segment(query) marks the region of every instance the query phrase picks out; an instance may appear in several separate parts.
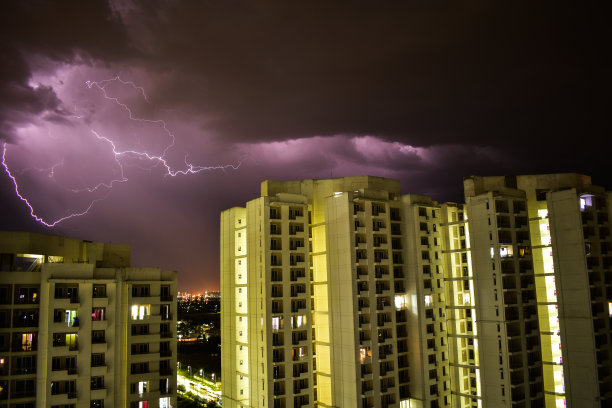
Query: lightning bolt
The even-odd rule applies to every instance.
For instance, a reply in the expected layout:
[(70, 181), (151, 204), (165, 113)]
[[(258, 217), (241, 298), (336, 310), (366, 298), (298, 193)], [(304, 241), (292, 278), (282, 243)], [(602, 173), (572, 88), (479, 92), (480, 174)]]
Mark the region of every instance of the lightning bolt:
[(88, 213), (95, 203), (102, 200), (107, 197), (109, 193), (100, 198), (92, 200), (85, 210), (80, 212), (72, 213), (68, 215), (51, 222), (47, 222), (41, 217), (36, 214), (34, 209), (29, 200), (20, 193), (18, 183), (16, 179), (10, 171), (6, 162), (6, 157), (7, 143), (3, 142), (2, 159), (2, 164), (7, 174), (12, 181), (14, 186), (14, 191), (18, 198), (26, 204), (30, 211), (30, 215), (38, 222), (48, 227), (53, 227), (61, 222), (71, 218), (82, 216)]
[[(115, 184), (127, 182), (124, 170), (125, 165), (121, 159), (128, 158), (137, 158), (151, 163), (149, 170), (159, 165), (164, 171), (164, 176), (177, 177), (175, 176), (196, 174), (204, 171), (219, 170), (238, 170), (242, 163), (214, 166), (206, 166), (198, 165), (188, 162), (186, 154), (183, 168), (175, 168), (170, 165), (167, 156), (169, 150), (175, 145), (176, 137), (164, 120), (141, 118), (134, 114), (131, 108), (117, 97), (111, 96), (107, 90), (108, 86), (114, 83), (118, 83), (132, 88), (138, 92), (146, 102), (150, 103), (144, 88), (136, 85), (133, 81), (122, 80), (118, 75), (113, 78), (97, 81), (86, 81), (85, 85), (90, 89), (94, 88), (100, 91), (103, 97), (115, 104), (125, 111), (130, 120), (151, 125), (158, 126), (168, 137), (169, 141), (160, 154), (153, 154), (146, 151), (134, 150), (120, 150), (114, 140), (109, 137), (101, 135), (99, 131), (90, 128), (92, 136), (108, 145), (119, 170), (119, 177), (109, 181), (100, 183), (80, 189), (68, 189), (74, 193), (93, 193), (104, 188), (107, 192), (101, 197), (91, 200), (84, 210), (72, 213), (52, 221), (44, 219), (38, 215), (30, 201), (20, 192), (19, 183), (6, 162), (7, 142), (2, 143), (2, 166), (13, 183), (16, 196), (29, 208), (31, 217), (44, 226), (53, 227), (60, 223), (69, 219), (86, 215), (96, 203), (107, 198)], [(53, 179), (55, 168), (64, 164), (63, 161), (56, 164), (49, 169), (48, 177)], [(72, 119), (84, 119), (84, 116), (72, 115)]]

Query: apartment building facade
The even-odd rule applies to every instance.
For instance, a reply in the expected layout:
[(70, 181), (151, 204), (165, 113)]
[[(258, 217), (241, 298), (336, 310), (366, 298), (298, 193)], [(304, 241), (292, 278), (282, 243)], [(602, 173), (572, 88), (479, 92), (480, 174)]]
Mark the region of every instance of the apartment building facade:
[(152, 268), (130, 268), (130, 249), (127, 245), (105, 244), (34, 233), (2, 232), (0, 236), (0, 407), (139, 407), (176, 407), (176, 342), (175, 338), (176, 306), (176, 273)]
[[(545, 175), (498, 177), (471, 177), (464, 180), (466, 200), (470, 201), (472, 197), (495, 196), (495, 215), (473, 214), (471, 219), (490, 217), (497, 220), (514, 217), (516, 222), (520, 218), (520, 238), (512, 250), (519, 253), (506, 254), (506, 259), (502, 259), (502, 282), (513, 275), (515, 283), (529, 292), (528, 316), (521, 316), (527, 336), (524, 341), (532, 354), (538, 347), (541, 354), (544, 398), (546, 407), (602, 407), (612, 405), (612, 332), (610, 326), (612, 314), (612, 256), (609, 252), (611, 244), (609, 226), (611, 194), (600, 187), (592, 184), (590, 177), (577, 174), (549, 174)], [(534, 290), (539, 328), (539, 347), (528, 327), (534, 328), (532, 294)], [(516, 208), (517, 199), (506, 200), (502, 197), (518, 197), (521, 204)], [(513, 268), (504, 269), (510, 259), (514, 260)], [(526, 373), (533, 388), (531, 367)], [(500, 234), (507, 229), (505, 225), (497, 225)], [(477, 228), (470, 225), (471, 234)]]
[[(325, 407), (342, 406), (376, 407), (399, 406), (450, 406), (450, 366), (445, 322), (429, 314), (445, 314), (444, 291), (443, 281), (442, 252), (410, 267), (413, 253), (421, 253), (421, 242), (413, 240), (408, 228), (420, 228), (418, 207), (402, 201), (399, 181), (374, 177), (349, 177), (336, 179), (262, 183), (262, 196), (247, 203), (246, 208), (233, 208), (221, 213), (222, 361), (224, 406), (239, 407), (263, 406), (284, 407), (315, 406)], [(411, 361), (418, 358), (428, 361), (427, 380), (418, 385), (413, 379), (420, 377)], [(419, 317), (410, 312), (410, 291), (419, 294)], [(426, 268), (439, 279), (424, 279), (414, 271)], [(414, 330), (431, 331), (426, 341), (409, 333)]]
[(414, 194), (402, 195), (397, 180), (368, 177), (262, 183), (262, 197), (221, 213), (222, 355), (224, 406), (323, 407), (518, 407), (607, 406), (610, 392), (610, 307), (609, 207), (610, 194), (591, 184), (589, 178), (578, 174), (487, 178), (471, 177), (464, 181), (466, 204), (438, 203), (428, 197)]

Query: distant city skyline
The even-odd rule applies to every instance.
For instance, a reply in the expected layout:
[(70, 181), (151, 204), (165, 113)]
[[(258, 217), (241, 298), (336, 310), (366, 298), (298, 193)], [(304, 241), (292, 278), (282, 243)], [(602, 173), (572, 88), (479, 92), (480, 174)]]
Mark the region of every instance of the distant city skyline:
[(591, 175), (594, 183), (612, 189), (612, 175), (608, 167), (610, 59), (605, 52), (611, 29), (603, 11), (588, 3), (556, 7), (553, 14), (547, 4), (502, 4), (487, 2), (442, 5), (387, 1), (384, 5), (331, 3), (239, 5), (213, 2), (161, 3), (153, 7), (145, 1), (99, 0), (58, 2), (2, 2), (0, 100), (0, 149), (4, 166), (0, 167), (1, 230), (27, 231), (131, 245), (134, 266), (156, 265), (166, 270), (178, 270), (179, 290), (219, 290), (219, 212), (259, 195), (258, 186), (262, 180), (293, 180), (368, 175), (400, 179), (404, 193), (426, 194), (440, 201), (460, 201), (462, 178), (472, 175), (531, 174), (573, 172)]

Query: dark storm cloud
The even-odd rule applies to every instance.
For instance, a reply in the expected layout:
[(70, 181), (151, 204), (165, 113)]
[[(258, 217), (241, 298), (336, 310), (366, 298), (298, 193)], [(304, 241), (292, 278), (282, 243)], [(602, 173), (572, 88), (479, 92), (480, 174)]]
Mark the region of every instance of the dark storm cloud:
[[(333, 2), (258, 4), (237, 5), (233, 2), (164, 2), (146, 20), (147, 34), (140, 37), (141, 45), (149, 44), (149, 56), (163, 69), (178, 72), (172, 83), (176, 102), (205, 107), (216, 133), (237, 140), (280, 140), (290, 137), (324, 136), (338, 134), (373, 134), (421, 146), (441, 142), (495, 143), (509, 146), (508, 137), (518, 142), (550, 139), (579, 132), (600, 134), (608, 129), (605, 111), (598, 103), (605, 97), (609, 59), (599, 47), (611, 33), (602, 15), (584, 6), (550, 8), (546, 5), (490, 2), (438, 5), (409, 2), (387, 2), (380, 6), (370, 2), (354, 2), (347, 6)], [(146, 3), (132, 11), (138, 19), (152, 8)], [(170, 88), (165, 95), (172, 97)]]
[[(609, 130), (606, 110), (600, 104), (609, 89), (609, 58), (599, 47), (611, 32), (602, 14), (581, 5), (549, 7), (537, 4), (479, 2), (426, 5), (414, 2), (353, 2), (349, 5), (333, 2), (279, 2), (251, 3), (207, 1), (161, 2), (61, 2), (16, 2), (2, 15), (7, 16), (3, 37), (13, 39), (11, 46), (55, 59), (95, 59), (98, 65), (118, 61), (166, 74), (152, 91), (165, 104), (203, 113), (207, 129), (223, 138), (238, 141), (269, 140), (341, 134), (370, 134), (419, 146), (442, 143), (496, 144), (514, 150), (518, 144), (539, 141), (538, 148), (556, 139), (583, 133), (599, 136)], [(30, 93), (22, 74), (18, 82)]]
[(127, 41), (119, 21), (105, 1), (5, 1), (0, 4), (0, 91), (2, 95), (0, 99), (0, 139), (12, 140), (14, 126), (27, 122), (30, 116), (48, 112), (50, 118), (58, 119), (65, 114), (60, 109), (60, 102), (51, 87), (38, 86), (29, 82), (33, 67), (40, 68), (29, 57), (41, 55), (56, 61), (72, 62), (78, 60), (83, 63), (101, 63), (127, 57)]

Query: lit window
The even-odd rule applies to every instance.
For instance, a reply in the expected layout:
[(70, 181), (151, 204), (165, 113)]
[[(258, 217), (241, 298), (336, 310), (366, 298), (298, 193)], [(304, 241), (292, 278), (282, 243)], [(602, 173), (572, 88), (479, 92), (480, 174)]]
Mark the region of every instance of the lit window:
[(77, 348), (77, 334), (66, 334), (65, 340), (67, 347), (68, 345), (69, 350), (76, 350)]
[(281, 318), (279, 317), (273, 317), (272, 320), (272, 330), (279, 330), (281, 325)]
[(301, 316), (292, 316), (291, 318), (292, 328), (299, 328), (306, 324), (306, 316), (305, 316), (299, 315)]
[(105, 308), (92, 308), (92, 320), (95, 321), (100, 321), (105, 320)]
[(14, 267), (16, 271), (24, 271), (28, 272), (35, 271), (40, 271), (41, 266), (44, 262), (44, 255), (28, 254), (15, 254), (15, 263)]
[(409, 295), (406, 294), (402, 295), (396, 295), (394, 299), (395, 306), (397, 310), (402, 310), (407, 308), (408, 306), (408, 296)]
[(141, 394), (142, 394), (147, 391), (148, 386), (148, 382), (146, 381), (142, 381), (138, 383), (138, 393)]
[(66, 310), (65, 313), (65, 322), (69, 327), (78, 326), (79, 326), (78, 311), (79, 310)]
[(360, 361), (363, 362), (367, 357), (371, 357), (372, 354), (370, 349), (367, 347), (361, 347), (360, 350)]
[(21, 347), (23, 351), (28, 351), (33, 350), (33, 346), (34, 334), (32, 333), (23, 333), (22, 336)]
[(513, 255), (513, 247), (509, 245), (503, 245), (505, 246), (500, 246), (500, 251), (499, 249), (500, 255), (500, 257), (504, 258), (507, 257), (512, 257)]
[(150, 314), (150, 305), (133, 305), (131, 311), (131, 313), (132, 319), (136, 320), (142, 320), (147, 316)]
[(425, 298), (425, 306), (427, 307), (431, 306), (433, 302), (432, 301), (432, 295), (426, 295)]
[(580, 207), (581, 211), (583, 211), (587, 208), (585, 207), (590, 207), (593, 205), (592, 200), (593, 195), (584, 195), (580, 197)]

